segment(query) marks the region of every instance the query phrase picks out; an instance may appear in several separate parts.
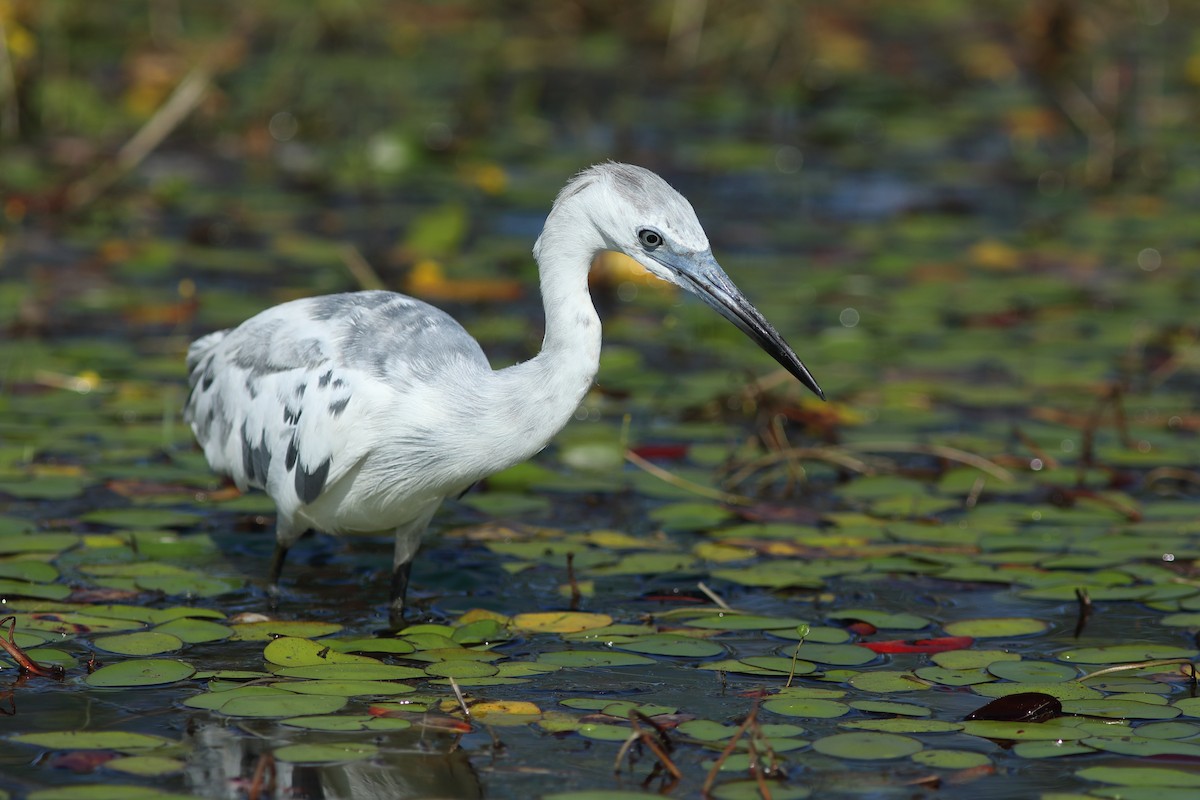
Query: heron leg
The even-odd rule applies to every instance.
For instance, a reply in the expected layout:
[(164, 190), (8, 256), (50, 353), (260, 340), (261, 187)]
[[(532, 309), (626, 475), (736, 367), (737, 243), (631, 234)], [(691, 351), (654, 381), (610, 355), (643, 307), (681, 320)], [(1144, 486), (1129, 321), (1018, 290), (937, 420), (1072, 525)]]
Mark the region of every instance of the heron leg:
[(433, 503), (425, 512), (406, 524), (394, 529), (395, 544), (388, 610), (389, 624), (394, 630), (403, 626), (407, 591), (413, 562), (420, 547), (422, 535), (438, 505)]
[(270, 589), (273, 593), (277, 592), (279, 581), (289, 548), (281, 543), (277, 542), (270, 562), (268, 574)]
[(269, 607), (271, 611), (276, 611), (280, 592), (280, 578), (286, 558), (291, 546), (295, 542), (299, 535), (296, 531), (291, 518), (282, 514), (277, 516), (275, 534), (275, 547), (268, 568), (268, 587)]
[(391, 580), (389, 599), (389, 625), (393, 628), (401, 628), (404, 622), (404, 616), (406, 596), (413, 561), (409, 560), (394, 567)]

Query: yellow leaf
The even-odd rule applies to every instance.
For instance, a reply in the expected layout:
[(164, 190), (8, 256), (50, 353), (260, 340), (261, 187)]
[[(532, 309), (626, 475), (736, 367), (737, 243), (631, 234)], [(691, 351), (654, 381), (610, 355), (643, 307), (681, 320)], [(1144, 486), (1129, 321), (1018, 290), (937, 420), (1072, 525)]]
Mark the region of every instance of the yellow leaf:
[(508, 178), (507, 174), (503, 168), (497, 164), (487, 163), (467, 167), (462, 170), (463, 176), (471, 183), (486, 193), (493, 195), (501, 194), (507, 188)]
[(607, 626), (613, 623), (613, 618), (605, 614), (578, 612), (535, 612), (516, 615), (512, 621), (514, 628), (537, 633), (573, 633)]
[(970, 248), (969, 253), (970, 260), (976, 265), (986, 269), (1002, 271), (1009, 271), (1017, 269), (1020, 265), (1021, 261), (1020, 253), (1015, 248), (998, 241), (989, 239), (980, 241)]
[(446, 276), (440, 263), (433, 259), (423, 259), (415, 263), (405, 282), (405, 292), (426, 299), (465, 302), (481, 302), (485, 301), (506, 302), (519, 298), (523, 292), (523, 287), (519, 282), (505, 279), (451, 279)]
[[(591, 580), (576, 581), (575, 585), (581, 597), (593, 597), (595, 590), (595, 582)], [(573, 594), (572, 587), (568, 584), (563, 584), (558, 587), (559, 595), (566, 598), (570, 598)]]
[(660, 280), (647, 271), (642, 265), (628, 255), (611, 251), (603, 251), (594, 258), (589, 278), (591, 282), (598, 283), (617, 284), (626, 281), (632, 281), (642, 284), (666, 288), (670, 285)]
[(960, 52), (959, 57), (969, 75), (976, 77), (999, 81), (1016, 76), (1017, 68), (1006, 47), (998, 44), (989, 42), (971, 42)]
[(458, 625), (463, 625), (482, 620), (492, 620), (507, 625), (511, 619), (508, 616), (492, 611), (485, 609), (477, 608), (473, 608), (462, 614), (458, 620)]
[(583, 537), (585, 541), (596, 546), (617, 549), (661, 549), (666, 543), (646, 537), (636, 537), (623, 532), (608, 530), (596, 530), (588, 533)]
[[(29, 30), (10, 20), (6, 24), (7, 34), (5, 42), (10, 58), (17, 63), (22, 62), (33, 56), (36, 51), (36, 40)], [(4, 15), (0, 15), (1, 20)]]
[(748, 559), (755, 557), (755, 550), (748, 548), (709, 542), (701, 542), (692, 549), (694, 554), (709, 561), (721, 563)]
[(471, 707), (472, 716), (482, 718), (492, 715), (509, 715), (540, 716), (542, 712), (540, 708), (531, 702), (515, 700), (497, 700), (478, 703)]
[(61, 464), (39, 463), (32, 465), (31, 472), (38, 477), (74, 477), (84, 475), (85, 472), (82, 466), (75, 464)]

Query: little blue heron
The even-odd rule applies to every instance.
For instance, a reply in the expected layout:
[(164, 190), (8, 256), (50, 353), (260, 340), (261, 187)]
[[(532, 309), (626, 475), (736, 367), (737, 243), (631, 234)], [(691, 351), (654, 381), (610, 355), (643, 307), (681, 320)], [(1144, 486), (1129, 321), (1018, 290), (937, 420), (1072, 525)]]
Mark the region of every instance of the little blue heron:
[(694, 293), (739, 328), (810, 390), (823, 397), (822, 391), (792, 349), (739, 290), (714, 259), (705, 234), (689, 202), (652, 171), (626, 164), (604, 163), (577, 174), (559, 193), (533, 250), (539, 268), (546, 330), (540, 352), (528, 361), (494, 371), (478, 343), (450, 315), (417, 299), (385, 291), (364, 291), (300, 299), (269, 308), (235, 328), (209, 334), (192, 343), (187, 356), (190, 391), (184, 414), (214, 471), (231, 476), (240, 489), (263, 488), (277, 506), (276, 546), (270, 569), (271, 587), (276, 587), (288, 548), (308, 529), (330, 533), (392, 533), (395, 541), (389, 612), (392, 625), (401, 623), (411, 564), (429, 522), (444, 499), (460, 495), (479, 480), (525, 460), (542, 450), (572, 416), (597, 375), (602, 330), (588, 290), (587, 276), (594, 257), (603, 250), (626, 254), (658, 278)]

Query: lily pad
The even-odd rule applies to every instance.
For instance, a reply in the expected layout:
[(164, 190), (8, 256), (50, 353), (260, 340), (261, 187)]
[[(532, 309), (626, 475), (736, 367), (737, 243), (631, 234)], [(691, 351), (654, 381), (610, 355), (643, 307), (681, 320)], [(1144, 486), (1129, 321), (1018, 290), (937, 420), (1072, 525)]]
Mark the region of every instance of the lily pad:
[(116, 731), (59, 731), (23, 734), (9, 737), (11, 741), (57, 750), (83, 750), (104, 749), (122, 752), (133, 752), (175, 745), (174, 741), (161, 737), (139, 733)]
[(267, 695), (235, 696), (218, 706), (215, 710), (229, 716), (263, 718), (282, 718), (303, 715), (315, 715), (330, 714), (343, 708), (347, 702), (346, 696), (302, 694), (288, 693)]
[(196, 671), (194, 667), (186, 662), (176, 660), (151, 658), (119, 662), (101, 667), (83, 679), (89, 686), (110, 688), (159, 685), (177, 682), (191, 677)]
[(874, 732), (853, 732), (832, 735), (814, 740), (812, 746), (814, 750), (825, 755), (852, 760), (886, 760), (907, 757), (919, 752), (924, 748), (921, 742), (915, 738), (894, 734)]
[(134, 632), (93, 638), (93, 644), (98, 648), (107, 652), (137, 656), (154, 655), (178, 651), (183, 647), (183, 642), (174, 635), (153, 631)]
[(107, 761), (104, 765), (105, 769), (146, 777), (156, 777), (181, 772), (186, 766), (185, 762), (178, 759), (159, 756), (130, 756)]
[(588, 668), (599, 667), (637, 666), (655, 663), (653, 659), (640, 655), (610, 651), (572, 650), (545, 652), (538, 657), (537, 662), (564, 667)]
[(138, 785), (100, 784), (81, 784), (77, 785), (54, 787), (31, 792), (26, 796), (27, 800), (190, 800), (194, 796), (174, 793)]
[(717, 643), (694, 637), (665, 634), (642, 637), (615, 644), (620, 649), (650, 655), (691, 658), (706, 658), (716, 656), (724, 652), (724, 648)]
[(542, 612), (521, 614), (514, 616), (512, 622), (514, 628), (535, 633), (575, 633), (611, 625), (613, 621), (610, 616), (602, 614), (575, 612)]
[(303, 764), (318, 764), (348, 762), (370, 758), (378, 752), (378, 748), (373, 744), (365, 743), (346, 743), (342, 744), (296, 744), (279, 747), (273, 751), (274, 756), (282, 761)]

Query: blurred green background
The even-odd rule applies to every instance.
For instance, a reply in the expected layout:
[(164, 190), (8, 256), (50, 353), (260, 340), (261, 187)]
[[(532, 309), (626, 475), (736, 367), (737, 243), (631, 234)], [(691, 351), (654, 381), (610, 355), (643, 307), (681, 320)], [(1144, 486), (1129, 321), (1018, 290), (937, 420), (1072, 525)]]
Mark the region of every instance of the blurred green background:
[[(169, 149), (195, 150), (260, 175), (278, 173), (329, 189), (362, 192), (407, 184), (415, 174), (467, 169), (485, 191), (516, 190), (487, 167), (561, 175), (600, 157), (639, 161), (667, 171), (761, 171), (797, 176), (807, 169), (884, 170), (902, 182), (941, 189), (932, 199), (969, 208), (993, 187), (1013, 190), (1009, 200), (1065, 200), (1083, 191), (1194, 189), (1197, 179), (1197, 87), (1200, 83), (1200, 8), (1164, 0), (1041, 0), (870, 2), (514, 2), (190, 2), (182, 0), (119, 3), (7, 1), (0, 5), (4, 50), (0, 55), (0, 132), (4, 146), (0, 185), (9, 200), (8, 217), (55, 206), (54, 188), (104, 166), (190, 77), (200, 85), (168, 135)], [(879, 211), (892, 211), (887, 184), (870, 198)]]

